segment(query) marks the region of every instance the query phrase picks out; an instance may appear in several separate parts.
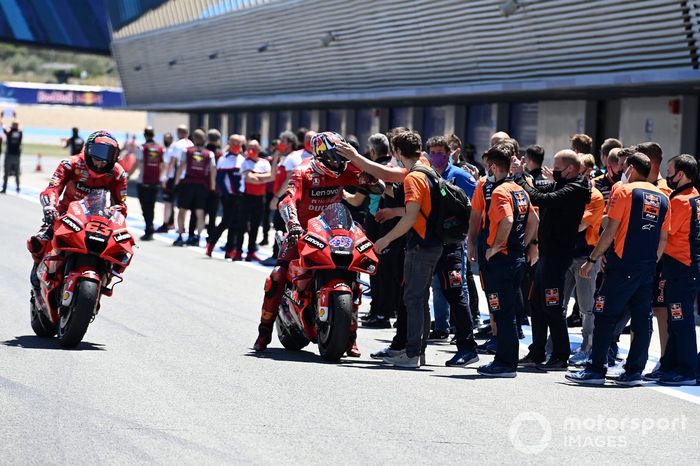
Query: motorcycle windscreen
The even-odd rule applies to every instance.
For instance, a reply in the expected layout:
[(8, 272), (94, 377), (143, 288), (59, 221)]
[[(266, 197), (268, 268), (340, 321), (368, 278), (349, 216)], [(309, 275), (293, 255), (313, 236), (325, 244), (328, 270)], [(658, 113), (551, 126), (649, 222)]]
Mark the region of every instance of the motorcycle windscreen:
[(107, 210), (110, 204), (109, 201), (109, 192), (104, 189), (91, 189), (87, 196), (80, 201), (87, 216), (92, 216), (109, 217)]
[(354, 223), (350, 212), (346, 206), (337, 202), (325, 208), (320, 217), (320, 218), (327, 228), (331, 230), (345, 230), (350, 231), (353, 229)]

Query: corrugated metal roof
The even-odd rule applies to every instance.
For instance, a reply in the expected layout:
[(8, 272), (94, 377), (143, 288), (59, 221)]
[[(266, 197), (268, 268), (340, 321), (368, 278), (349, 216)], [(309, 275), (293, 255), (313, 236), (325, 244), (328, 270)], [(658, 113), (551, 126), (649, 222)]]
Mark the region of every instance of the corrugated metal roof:
[[(277, 1), (190, 24), (113, 41), (113, 51), (118, 63), (127, 101), (129, 105), (170, 104), (204, 101), (234, 106), (236, 100), (251, 102), (257, 96), (280, 105), (305, 99), (310, 104), (320, 104), (330, 94), (410, 94), (411, 89), (476, 86), (542, 79), (576, 78), (611, 73), (663, 70), (697, 71), (698, 1), (663, 0), (564, 0), (520, 1), (520, 10), (505, 19), (500, 12), (501, 0), (412, 0), (310, 0), (306, 1)], [(322, 39), (330, 33), (334, 39), (325, 47)]]

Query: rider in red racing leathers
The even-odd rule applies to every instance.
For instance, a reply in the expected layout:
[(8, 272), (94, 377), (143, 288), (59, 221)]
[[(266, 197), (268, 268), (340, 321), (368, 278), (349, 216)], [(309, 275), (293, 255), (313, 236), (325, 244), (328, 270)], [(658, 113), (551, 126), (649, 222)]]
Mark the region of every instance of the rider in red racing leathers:
[[(297, 239), (302, 236), (310, 219), (318, 216), (326, 207), (343, 200), (343, 186), (355, 186), (372, 182), (371, 177), (365, 176), (353, 165), (347, 166), (347, 160), (335, 154), (335, 145), (345, 140), (336, 133), (325, 132), (313, 136), (312, 143), (314, 158), (294, 169), (285, 197), (279, 202), (279, 211), (286, 224), (288, 234), (281, 247), (276, 264), (266, 282), (259, 329), (259, 335), (254, 345), (254, 351), (264, 351), (271, 340), (272, 330), (287, 280), (287, 270), (290, 262), (298, 258)], [(356, 315), (353, 319), (352, 333), (347, 351), (348, 356), (360, 357), (355, 341), (357, 326)]]
[(40, 202), (43, 208), (44, 222), (38, 233), (28, 239), (27, 246), (35, 261), (32, 278), (46, 246), (53, 236), (53, 224), (55, 219), (65, 213), (70, 203), (83, 198), (93, 189), (106, 189), (110, 191), (113, 205), (110, 209), (117, 210), (126, 216), (127, 175), (123, 168), (118, 164), (119, 146), (115, 138), (106, 131), (97, 131), (88, 137), (82, 151), (78, 154), (60, 162), (51, 179), (48, 186), (40, 195)]

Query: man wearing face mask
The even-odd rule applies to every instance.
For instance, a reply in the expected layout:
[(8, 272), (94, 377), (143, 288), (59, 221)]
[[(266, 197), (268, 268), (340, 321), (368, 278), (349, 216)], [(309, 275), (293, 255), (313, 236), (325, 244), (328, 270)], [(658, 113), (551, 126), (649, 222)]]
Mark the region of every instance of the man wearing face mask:
[(622, 149), (620, 148), (612, 148), (610, 151), (606, 159), (606, 170), (605, 174), (598, 176), (592, 180), (593, 185), (603, 194), (606, 204), (609, 198), (612, 187), (615, 183), (621, 180), (622, 172), (622, 164), (618, 156)]
[[(467, 285), (465, 266), (466, 258), (463, 244), (443, 245), (442, 254), (436, 266), (433, 282), (433, 290), (434, 294), (441, 293), (443, 302), (434, 299), (435, 327), (434, 331), (449, 336), (449, 329), (450, 313), (456, 329), (455, 333), (457, 348), (457, 354), (444, 364), (448, 366), (464, 366), (479, 360), (475, 351), (476, 345), (473, 336), (473, 329), (469, 307), (469, 295)], [(442, 136), (434, 136), (427, 141), (428, 156), (431, 166), (441, 177), (464, 190), (470, 199), (473, 194), (476, 182), (470, 174), (450, 163), (450, 148), (446, 138)]]
[(240, 185), (240, 169), (245, 159), (242, 153), (242, 149), (246, 142), (242, 135), (235, 134), (229, 137), (229, 144), (227, 153), (218, 159), (217, 163), (216, 182), (220, 192), (223, 209), (223, 215), (221, 220), (207, 240), (206, 255), (211, 257), (214, 248), (224, 231), (228, 229), (228, 234), (225, 249), (225, 258), (229, 259), (237, 255), (236, 244), (236, 223)]
[(696, 385), (697, 348), (694, 309), (694, 302), (700, 283), (700, 195), (693, 185), (698, 173), (697, 162), (691, 155), (683, 154), (669, 160), (666, 182), (673, 191), (670, 197), (671, 215), (671, 228), (667, 244), (661, 262), (663, 266), (662, 277), (665, 282), (668, 330), (668, 339), (665, 352), (662, 356), (658, 383), (665, 385)]
[(600, 385), (605, 384), (606, 362), (609, 348), (614, 339), (615, 328), (625, 312), (630, 311), (634, 335), (623, 373), (614, 381), (618, 386), (642, 386), (642, 372), (647, 362), (651, 330), (651, 306), (655, 267), (665, 248), (671, 224), (669, 199), (656, 187), (646, 181), (650, 170), (650, 158), (640, 153), (634, 153), (627, 158), (626, 178), (629, 182), (618, 186), (611, 194), (608, 210), (608, 222), (599, 241), (579, 272), (584, 278), (589, 277), (597, 261), (606, 256), (604, 281), (596, 297), (594, 306), (595, 322), (591, 358), (583, 371), (566, 375), (566, 379), (577, 384)]
[[(555, 155), (553, 168), (554, 184), (548, 189), (538, 189), (529, 185), (523, 175), (524, 168), (518, 159), (512, 164), (516, 181), (529, 195), (534, 206), (541, 208), (541, 221), (538, 232), (539, 246), (539, 259), (536, 265), (533, 291), (531, 298), (533, 342), (530, 346), (528, 355), (520, 361), (521, 365), (528, 367), (535, 366), (542, 370), (566, 370), (570, 353), (570, 346), (565, 317), (564, 283), (566, 272), (573, 261), (579, 226), (586, 206), (591, 198), (589, 182), (580, 172), (580, 161), (578, 156), (573, 150), (562, 150)], [(551, 334), (553, 349), (551, 357), (545, 364), (547, 336), (548, 330)]]

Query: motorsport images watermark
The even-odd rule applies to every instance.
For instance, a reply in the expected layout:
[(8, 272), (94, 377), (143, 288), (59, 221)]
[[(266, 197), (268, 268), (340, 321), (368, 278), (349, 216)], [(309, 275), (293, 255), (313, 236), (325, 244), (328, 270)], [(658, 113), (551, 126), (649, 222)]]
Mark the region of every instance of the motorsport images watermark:
[(608, 448), (627, 448), (629, 441), (629, 435), (644, 436), (654, 432), (681, 432), (687, 429), (687, 417), (683, 415), (674, 418), (624, 417), (617, 417), (600, 415), (593, 417), (569, 417), (564, 419), (561, 426), (556, 425), (557, 437), (553, 442), (553, 427), (551, 422), (538, 412), (523, 412), (516, 416), (511, 423), (509, 430), (509, 439), (516, 450), (524, 454), (533, 455), (541, 453), (551, 445), (558, 447), (573, 448), (587, 447)]

